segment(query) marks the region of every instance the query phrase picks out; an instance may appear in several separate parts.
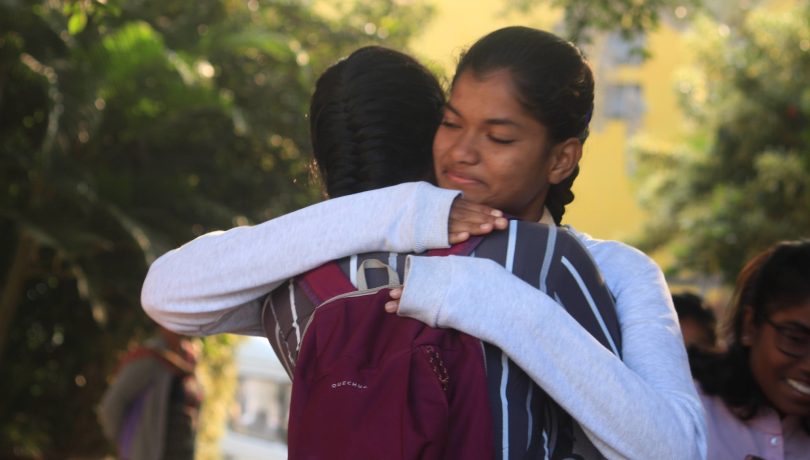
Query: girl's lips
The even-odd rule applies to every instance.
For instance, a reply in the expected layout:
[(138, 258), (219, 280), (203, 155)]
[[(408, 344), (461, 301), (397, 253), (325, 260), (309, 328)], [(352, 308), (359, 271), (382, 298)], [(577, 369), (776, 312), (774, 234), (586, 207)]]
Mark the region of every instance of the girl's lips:
[(452, 171), (445, 171), (444, 176), (450, 181), (457, 184), (462, 185), (474, 185), (481, 184), (481, 181), (460, 173)]

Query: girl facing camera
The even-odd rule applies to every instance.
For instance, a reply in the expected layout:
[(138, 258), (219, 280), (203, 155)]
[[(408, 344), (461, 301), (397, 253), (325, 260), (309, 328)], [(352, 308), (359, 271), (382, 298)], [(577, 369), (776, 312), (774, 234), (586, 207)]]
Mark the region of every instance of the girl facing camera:
[(694, 352), (693, 371), (707, 416), (708, 430), (708, 459), (810, 459), (810, 239), (790, 242), (781, 242), (753, 258), (740, 272), (730, 307), (727, 325), (727, 350), (722, 353)]

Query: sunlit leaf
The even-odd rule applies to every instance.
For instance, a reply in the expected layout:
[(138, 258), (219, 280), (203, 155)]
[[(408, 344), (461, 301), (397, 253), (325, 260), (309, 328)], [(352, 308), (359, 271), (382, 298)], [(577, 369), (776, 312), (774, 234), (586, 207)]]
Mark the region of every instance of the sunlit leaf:
[(68, 23), (68, 32), (72, 35), (76, 35), (84, 30), (87, 24), (87, 17), (83, 10), (75, 13), (69, 18)]

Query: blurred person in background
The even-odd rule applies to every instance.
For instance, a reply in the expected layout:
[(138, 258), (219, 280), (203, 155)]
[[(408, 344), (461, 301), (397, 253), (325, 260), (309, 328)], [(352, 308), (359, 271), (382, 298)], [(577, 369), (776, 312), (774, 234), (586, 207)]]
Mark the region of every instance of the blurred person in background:
[(700, 296), (691, 292), (685, 292), (683, 293), (673, 294), (673, 301), (680, 325), (684, 341), (687, 348), (694, 347), (709, 349), (713, 348), (717, 346), (716, 326), (716, 317), (713, 311), (704, 305), (703, 300)]
[(185, 337), (159, 326), (158, 331), (141, 345), (125, 355), (120, 364), (115, 379), (103, 396), (98, 409), (99, 422), (105, 435), (116, 448), (119, 458), (129, 460), (194, 460), (198, 413), (202, 400), (202, 391), (195, 374), (196, 354), (192, 343)]
[(708, 459), (744, 459), (793, 460), (810, 458), (810, 240), (779, 243), (753, 258), (741, 271), (730, 306), (726, 327), (728, 348), (722, 352), (692, 349), (692, 369), (708, 418)]

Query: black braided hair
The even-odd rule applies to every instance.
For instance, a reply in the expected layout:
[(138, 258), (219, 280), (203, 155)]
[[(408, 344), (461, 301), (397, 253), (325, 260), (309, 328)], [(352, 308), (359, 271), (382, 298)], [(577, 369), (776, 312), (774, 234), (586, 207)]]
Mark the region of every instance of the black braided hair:
[[(524, 108), (546, 127), (553, 145), (571, 138), (578, 138), (583, 144), (590, 133), (588, 128), (594, 105), (594, 80), (589, 64), (579, 49), (571, 43), (551, 33), (527, 27), (516, 26), (499, 29), (478, 40), (462, 57), (457, 66), (454, 81), (467, 69), (482, 77), (499, 70), (509, 70), (515, 86), (517, 98)], [(545, 203), (557, 224), (561, 222), (567, 204), (573, 201), (574, 195), (571, 188), (579, 171), (578, 165), (565, 181), (551, 185)]]
[(579, 165), (577, 165), (569, 176), (562, 181), (556, 184), (551, 184), (546, 197), (545, 204), (554, 220), (557, 225), (561, 225), (562, 217), (565, 212), (565, 206), (573, 201), (575, 197), (572, 188), (574, 182), (579, 173)]
[(314, 157), (329, 197), (336, 197), (414, 180), (429, 180), (432, 176), (432, 140), (441, 119), (445, 93), (434, 75), (411, 57), (394, 50), (377, 46), (361, 48), (329, 68), (319, 77), (310, 105), (310, 131)]

